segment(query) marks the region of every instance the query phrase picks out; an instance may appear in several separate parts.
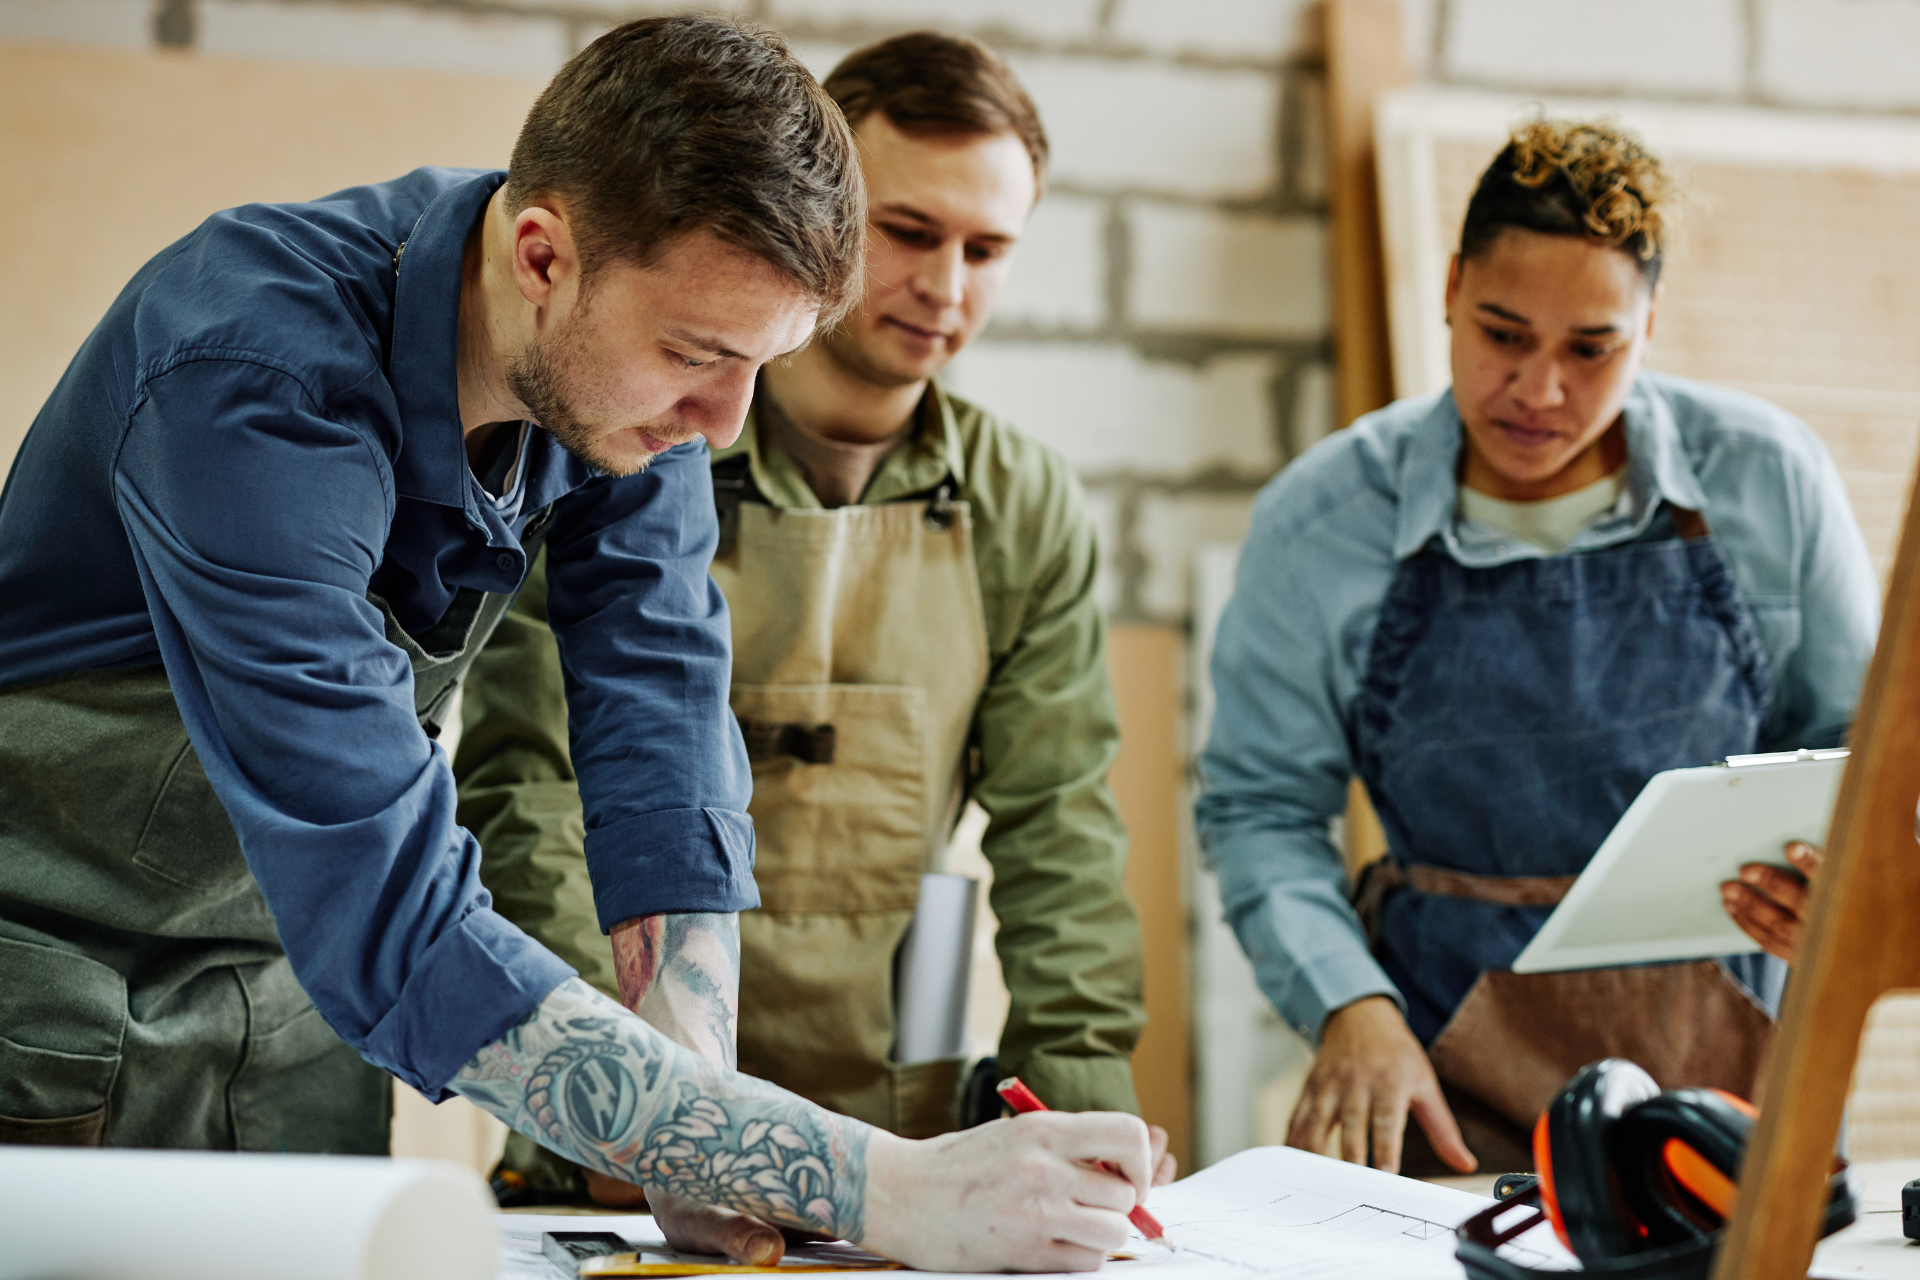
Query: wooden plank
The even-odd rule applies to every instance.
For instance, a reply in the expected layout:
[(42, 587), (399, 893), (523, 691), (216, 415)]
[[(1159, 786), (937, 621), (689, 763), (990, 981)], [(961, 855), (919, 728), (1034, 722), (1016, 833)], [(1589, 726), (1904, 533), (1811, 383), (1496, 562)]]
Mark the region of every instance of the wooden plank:
[(1187, 972), (1187, 932), (1180, 854), (1184, 772), (1182, 752), (1184, 638), (1174, 627), (1121, 623), (1110, 628), (1107, 647), (1123, 739), (1109, 780), (1129, 832), (1130, 850), (1126, 873), (1126, 889), (1139, 914), (1145, 955), (1145, 995), (1149, 1023), (1133, 1057), (1134, 1080), (1145, 1118), (1166, 1128), (1183, 1173), (1192, 1169), (1192, 1067)]
[(33, 198), (0, 202), (0, 267), (13, 298), (33, 298), (33, 305), (0, 308), (0, 473), (4, 472), (32, 419), (80, 345), (127, 281), (149, 257), (220, 209), (248, 202), (309, 200), (353, 184), (389, 180), (421, 165), (503, 167), (526, 110), (543, 85), (539, 80), (431, 72), (354, 69), (158, 52), (137, 53), (0, 44), (0, 171), (32, 176)]
[(1916, 806), (1920, 804), (1920, 505), (1910, 496), (1896, 556), (1882, 630), (1864, 688), (1823, 868), (1813, 894), (1808, 923), (1764, 1074), (1761, 1117), (1745, 1160), (1736, 1214), (1714, 1272), (1715, 1280), (1786, 1280), (1805, 1276), (1814, 1249), (1826, 1178), (1867, 1016), (1876, 999), (1889, 990), (1920, 986), (1920, 853), (1915, 836)]
[(1391, 402), (1393, 389), (1374, 137), (1374, 105), (1383, 94), (1408, 82), (1400, 5), (1394, 0), (1327, 0), (1324, 9), (1326, 35), (1331, 244), (1332, 315), (1336, 360), (1336, 410), (1339, 426)]
[[(1411, 79), (1404, 52), (1401, 7), (1395, 0), (1326, 0), (1324, 7), (1327, 58), (1328, 138), (1333, 332), (1336, 358), (1335, 419), (1340, 427), (1393, 400), (1393, 381), (1374, 137), (1374, 110), (1379, 97)], [(1362, 785), (1352, 784), (1346, 823), (1345, 856), (1350, 869), (1362, 866), (1385, 853), (1385, 840)]]

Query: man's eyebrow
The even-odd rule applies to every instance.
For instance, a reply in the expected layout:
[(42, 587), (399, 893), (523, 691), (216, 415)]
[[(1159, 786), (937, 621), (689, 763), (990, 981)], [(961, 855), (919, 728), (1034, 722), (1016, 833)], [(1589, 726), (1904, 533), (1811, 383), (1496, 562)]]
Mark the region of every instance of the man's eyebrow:
[(668, 331), (666, 337), (704, 353), (726, 358), (749, 359), (745, 355), (725, 346), (716, 339), (700, 335), (686, 329), (676, 328)]
[(1618, 326), (1610, 324), (1591, 326), (1575, 327), (1570, 330), (1572, 333), (1583, 336), (1592, 336), (1599, 337), (1617, 334), (1620, 330)]
[(1486, 302), (1477, 303), (1477, 309), (1487, 312), (1501, 319), (1514, 323), (1531, 326), (1531, 321), (1525, 317), (1492, 303)]
[[(941, 221), (908, 204), (890, 203), (878, 207), (878, 211), (903, 218), (928, 227), (943, 227)], [(969, 237), (971, 241), (985, 242), (1000, 245), (1010, 245), (1017, 242), (1017, 235), (995, 232), (989, 232)]]
[(939, 220), (908, 204), (894, 202), (879, 206), (876, 211), (884, 212), (929, 225), (936, 225)]

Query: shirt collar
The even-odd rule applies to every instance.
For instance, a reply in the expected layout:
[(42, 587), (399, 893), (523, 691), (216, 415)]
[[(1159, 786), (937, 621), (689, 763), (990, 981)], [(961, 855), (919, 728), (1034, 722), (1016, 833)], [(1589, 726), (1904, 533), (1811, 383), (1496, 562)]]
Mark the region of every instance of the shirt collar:
[[(965, 475), (956, 418), (949, 397), (937, 381), (932, 381), (915, 410), (917, 429), (883, 463), (867, 487), (860, 505), (890, 501), (931, 490), (951, 474), (964, 491)], [(763, 384), (756, 391), (756, 407), (750, 409), (739, 437), (727, 448), (715, 451), (715, 460), (746, 453), (755, 486), (769, 502), (784, 508), (817, 508), (821, 505), (790, 456), (761, 449), (755, 427), (756, 408), (765, 393)]]
[[(1415, 430), (1401, 458), (1395, 488), (1401, 498), (1393, 551), (1397, 561), (1416, 553), (1438, 535), (1458, 558), (1460, 549), (1452, 544), (1458, 495), (1458, 464), (1464, 429), (1450, 390), (1440, 395)], [(1705, 505), (1704, 493), (1686, 455), (1677, 425), (1665, 400), (1647, 378), (1638, 376), (1623, 406), (1628, 442), (1628, 491), (1632, 510), (1625, 525), (1608, 533), (1624, 537), (1644, 531), (1663, 501), (1697, 511)]]
[(396, 255), (397, 276), (388, 375), (403, 424), (402, 444), (394, 465), (395, 494), (456, 508), (467, 505), (468, 473), (459, 413), (457, 379), (457, 338), (463, 255), (468, 233), (506, 174), (493, 170), (445, 190), (425, 209)]

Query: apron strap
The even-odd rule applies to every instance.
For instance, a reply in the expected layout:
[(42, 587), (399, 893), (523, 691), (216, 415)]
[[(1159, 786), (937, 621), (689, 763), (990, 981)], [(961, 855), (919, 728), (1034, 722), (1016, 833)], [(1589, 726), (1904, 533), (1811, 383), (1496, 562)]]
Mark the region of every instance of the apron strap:
[(1671, 518), (1675, 531), (1681, 539), (1690, 541), (1710, 536), (1710, 530), (1704, 515), (1700, 511), (1679, 506), (1670, 502), (1666, 506)]
[(1407, 864), (1387, 855), (1364, 867), (1357, 876), (1351, 900), (1371, 943), (1377, 938), (1380, 910), (1389, 891), (1405, 888), (1418, 893), (1487, 902), (1510, 906), (1556, 906), (1571, 889), (1578, 876), (1483, 876), (1422, 864)]

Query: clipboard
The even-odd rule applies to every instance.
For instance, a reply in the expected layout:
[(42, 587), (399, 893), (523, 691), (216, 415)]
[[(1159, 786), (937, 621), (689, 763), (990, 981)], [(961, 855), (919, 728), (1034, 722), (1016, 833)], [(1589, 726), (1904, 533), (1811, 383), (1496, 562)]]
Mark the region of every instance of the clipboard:
[(1784, 865), (1783, 848), (1792, 840), (1824, 845), (1848, 751), (1836, 749), (1730, 757), (1719, 765), (1665, 771), (1654, 776), (1624, 814), (1545, 924), (1512, 964), (1513, 972), (1524, 974), (1754, 953), (1762, 949), (1726, 915), (1718, 886), (1750, 861)]

